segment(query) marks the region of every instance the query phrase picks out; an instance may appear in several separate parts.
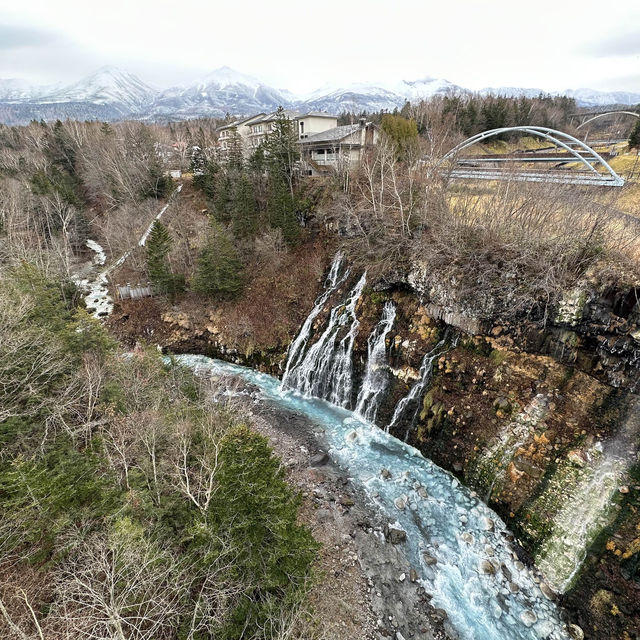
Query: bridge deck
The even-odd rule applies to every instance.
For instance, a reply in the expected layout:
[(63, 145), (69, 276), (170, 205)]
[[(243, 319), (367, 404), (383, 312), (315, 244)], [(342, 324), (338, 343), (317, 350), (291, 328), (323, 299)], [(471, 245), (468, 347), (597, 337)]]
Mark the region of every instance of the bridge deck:
[(556, 171), (534, 172), (525, 171), (511, 172), (498, 169), (472, 168), (454, 168), (449, 174), (452, 178), (461, 179), (502, 180), (506, 179), (521, 182), (542, 182), (559, 184), (619, 187), (624, 185), (624, 180), (618, 180), (607, 174), (597, 174), (587, 171)]

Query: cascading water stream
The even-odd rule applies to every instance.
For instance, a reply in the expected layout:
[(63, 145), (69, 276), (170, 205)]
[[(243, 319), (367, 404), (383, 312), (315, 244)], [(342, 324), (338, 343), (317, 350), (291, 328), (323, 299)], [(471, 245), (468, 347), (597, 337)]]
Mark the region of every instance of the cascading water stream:
[[(352, 388), (352, 356), (353, 346), (360, 324), (356, 316), (355, 310), (367, 280), (365, 272), (350, 292), (347, 301), (332, 308), (327, 327), (316, 342), (310, 346), (304, 357), (298, 357), (298, 363), (289, 367), (286, 383), (283, 379), (283, 387), (295, 389), (305, 395), (327, 399), (338, 406), (349, 406), (351, 402)], [(339, 333), (348, 326), (346, 334), (338, 341)]]
[(600, 532), (614, 520), (618, 507), (615, 497), (626, 478), (629, 468), (637, 460), (640, 429), (640, 401), (635, 402), (617, 436), (603, 447), (593, 447), (587, 457), (595, 457), (594, 464), (585, 466), (579, 479), (575, 486), (566, 488), (566, 500), (559, 512), (553, 517), (553, 531), (541, 546), (536, 557), (537, 563), (554, 589), (561, 593), (570, 588), (592, 544)]
[(324, 284), (324, 291), (317, 299), (312, 310), (307, 317), (294, 341), (290, 344), (285, 370), (282, 379), (282, 387), (283, 389), (291, 385), (290, 375), (291, 369), (297, 366), (303, 354), (311, 333), (313, 323), (334, 291), (345, 281), (349, 274), (348, 268), (342, 275), (340, 274), (343, 258), (343, 254), (339, 251), (334, 258), (334, 259)]
[(375, 424), (377, 414), (382, 398), (383, 392), (389, 382), (389, 378), (386, 351), (386, 338), (392, 327), (396, 316), (396, 306), (391, 302), (386, 302), (383, 308), (383, 314), (380, 321), (373, 330), (368, 340), (368, 354), (365, 374), (363, 380), (356, 404), (355, 413), (366, 421)]
[(412, 411), (411, 416), (407, 422), (407, 427), (404, 440), (407, 440), (411, 430), (415, 425), (420, 407), (420, 400), (426, 389), (430, 383), (432, 377), (433, 365), (435, 359), (446, 351), (444, 347), (446, 339), (443, 339), (429, 352), (423, 358), (420, 369), (418, 379), (411, 388), (408, 394), (403, 398), (397, 404), (390, 422), (385, 429), (387, 433), (403, 419), (406, 414)]
[[(431, 605), (444, 609), (461, 640), (568, 640), (560, 609), (548, 598), (549, 593), (532, 570), (526, 568), (518, 560), (508, 530), (498, 516), (452, 476), (422, 456), (420, 452), (346, 410), (318, 399), (305, 397), (294, 391), (282, 391), (276, 378), (236, 365), (193, 355), (176, 356), (179, 362), (199, 372), (221, 378), (240, 378), (251, 385), (249, 392), (256, 404), (268, 403), (304, 416), (320, 428), (334, 462), (342, 467), (356, 485), (364, 489), (375, 505), (395, 526), (403, 529), (407, 535), (403, 548), (410, 566), (415, 569), (424, 588), (431, 596)], [(247, 394), (232, 383), (226, 392), (231, 395)]]

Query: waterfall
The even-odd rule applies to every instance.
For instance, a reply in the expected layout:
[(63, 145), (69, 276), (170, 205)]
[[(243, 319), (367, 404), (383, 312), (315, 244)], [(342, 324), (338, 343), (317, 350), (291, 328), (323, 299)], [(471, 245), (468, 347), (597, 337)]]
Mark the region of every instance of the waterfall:
[(553, 517), (553, 528), (551, 534), (540, 547), (536, 557), (538, 565), (550, 584), (556, 591), (563, 593), (571, 587), (593, 542), (604, 529), (613, 522), (619, 508), (616, 498), (620, 487), (628, 480), (628, 471), (637, 458), (640, 429), (640, 400), (636, 400), (616, 437), (604, 446), (598, 443), (585, 453), (586, 462), (593, 460), (593, 464), (586, 464), (580, 471), (577, 481), (571, 482), (566, 478), (561, 488), (566, 497), (559, 511)]
[(340, 276), (340, 271), (342, 264), (343, 256), (342, 252), (338, 252), (335, 256), (332, 264), (324, 284), (324, 292), (317, 298), (313, 308), (303, 324), (300, 331), (295, 339), (291, 344), (288, 353), (287, 361), (281, 384), (282, 389), (292, 385), (290, 383), (290, 373), (291, 369), (298, 365), (309, 339), (311, 332), (313, 323), (321, 311), (331, 295), (337, 288), (348, 276), (350, 270), (347, 270)]
[[(324, 443), (332, 460), (338, 464), (353, 484), (371, 498), (370, 504), (383, 518), (406, 533), (406, 539), (399, 552), (402, 565), (413, 567), (420, 583), (429, 594), (431, 606), (445, 610), (449, 621), (460, 640), (571, 640), (565, 628), (562, 611), (548, 597), (548, 589), (535, 569), (525, 567), (519, 562), (504, 522), (473, 493), (464, 487), (452, 476), (424, 457), (415, 449), (366, 422), (355, 414), (321, 400), (280, 391), (280, 382), (271, 376), (232, 364), (195, 355), (177, 355), (177, 361), (217, 380), (222, 394), (233, 396), (248, 394), (251, 402), (292, 412), (321, 429)], [(238, 388), (238, 377), (245, 383)]]
[(386, 302), (384, 306), (381, 320), (374, 328), (368, 339), (368, 353), (366, 370), (358, 397), (355, 412), (358, 416), (371, 423), (375, 423), (376, 417), (382, 397), (382, 393), (387, 385), (388, 381), (386, 350), (386, 338), (391, 329), (396, 317), (396, 306), (391, 302)]
[(422, 361), (419, 373), (419, 377), (412, 387), (407, 395), (398, 402), (395, 409), (391, 420), (386, 429), (388, 433), (392, 427), (396, 426), (403, 417), (412, 409), (413, 410), (407, 423), (407, 428), (405, 436), (406, 441), (412, 428), (415, 424), (420, 408), (420, 400), (431, 380), (434, 360), (443, 353), (446, 339), (443, 339), (429, 352), (425, 355)]
[[(350, 405), (352, 390), (352, 353), (354, 343), (360, 324), (354, 312), (366, 282), (366, 273), (364, 273), (348, 295), (347, 301), (332, 308), (326, 329), (315, 343), (311, 346), (303, 357), (299, 357), (297, 363), (288, 368), (286, 380), (283, 379), (283, 385), (297, 390), (306, 395), (326, 399), (334, 404), (345, 407)], [(346, 334), (338, 342), (338, 334), (348, 326)], [(304, 341), (308, 339), (308, 332), (306, 338), (300, 341), (298, 352), (302, 351)]]

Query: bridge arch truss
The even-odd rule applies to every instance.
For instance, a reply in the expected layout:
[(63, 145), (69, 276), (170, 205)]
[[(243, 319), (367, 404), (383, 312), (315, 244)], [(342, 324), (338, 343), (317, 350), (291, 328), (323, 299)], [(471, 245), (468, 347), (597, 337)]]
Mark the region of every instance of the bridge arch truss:
[(595, 115), (584, 121), (575, 128), (580, 129), (590, 123), (596, 120), (607, 116), (618, 115), (623, 115), (632, 116), (640, 119), (640, 114), (635, 112), (625, 111), (609, 111), (611, 112), (600, 113)]
[[(531, 126), (516, 126), (489, 130), (475, 135), (460, 143), (443, 156), (440, 162), (441, 165), (451, 160), (454, 164), (450, 173), (451, 177), (493, 180), (508, 180), (569, 184), (623, 187), (624, 179), (616, 173), (603, 157), (585, 143), (567, 133), (545, 127)], [(481, 168), (462, 166), (458, 163), (460, 153), (466, 149), (491, 138), (510, 133), (523, 133), (546, 140), (567, 153), (561, 158), (553, 158), (562, 164), (578, 162), (584, 167), (581, 171), (567, 170), (549, 172), (516, 171), (508, 172), (495, 168)], [(526, 163), (528, 159), (520, 157), (511, 159), (516, 162)], [(503, 161), (509, 160), (508, 156), (495, 159)], [(466, 162), (472, 162), (474, 158), (466, 158)], [(597, 170), (598, 165), (603, 171)]]

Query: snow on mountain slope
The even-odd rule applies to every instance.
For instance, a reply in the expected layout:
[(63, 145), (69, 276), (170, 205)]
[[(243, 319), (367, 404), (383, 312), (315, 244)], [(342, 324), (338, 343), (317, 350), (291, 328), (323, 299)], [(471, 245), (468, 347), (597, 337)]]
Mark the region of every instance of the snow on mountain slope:
[(0, 101), (19, 101), (32, 100), (38, 98), (46, 93), (57, 90), (60, 85), (51, 86), (35, 85), (31, 84), (25, 80), (20, 78), (10, 78), (6, 79), (0, 79)]
[[(3, 104), (2, 119), (13, 124), (27, 122), (31, 119), (75, 118), (112, 120), (129, 117), (148, 119), (179, 119), (201, 117), (223, 116), (227, 113), (245, 115), (273, 111), (280, 105), (302, 111), (321, 110), (337, 114), (346, 111), (392, 111), (403, 106), (408, 99), (413, 102), (437, 95), (470, 93), (470, 91), (441, 78), (425, 77), (413, 80), (358, 82), (347, 85), (334, 83), (328, 84), (305, 96), (296, 96), (288, 91), (272, 87), (255, 77), (227, 67), (220, 67), (195, 82), (162, 90), (156, 90), (128, 72), (108, 66), (72, 84), (65, 86), (36, 87), (20, 79), (0, 80), (0, 100)], [(474, 92), (483, 95), (492, 95), (536, 97), (541, 93), (574, 97), (579, 107), (598, 107), (609, 105), (632, 105), (640, 103), (640, 93), (580, 89), (561, 92), (545, 92), (539, 88), (491, 87)]]
[(579, 106), (603, 106), (616, 104), (627, 105), (633, 105), (640, 104), (640, 93), (613, 91), (599, 91), (585, 88), (581, 88), (576, 90), (568, 90), (561, 93), (570, 97), (574, 98)]
[(121, 105), (126, 111), (133, 112), (139, 111), (146, 106), (155, 98), (157, 91), (142, 81), (135, 75), (111, 66), (105, 66), (77, 82), (40, 97), (39, 101), (43, 103), (58, 103), (85, 102), (94, 104)]
[(287, 92), (283, 92), (268, 86), (252, 76), (238, 72), (228, 67), (222, 67), (187, 86), (176, 86), (163, 91), (154, 104), (152, 112), (159, 115), (168, 115), (190, 117), (212, 115), (221, 116), (228, 112), (240, 115), (273, 110), (281, 105), (288, 106), (292, 103), (292, 96)]

